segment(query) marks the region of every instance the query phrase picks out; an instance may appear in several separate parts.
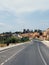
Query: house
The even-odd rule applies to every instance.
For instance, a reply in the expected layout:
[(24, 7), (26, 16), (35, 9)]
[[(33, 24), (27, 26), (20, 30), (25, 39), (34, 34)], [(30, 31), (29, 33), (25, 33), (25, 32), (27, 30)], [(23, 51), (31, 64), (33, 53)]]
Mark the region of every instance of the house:
[(49, 39), (49, 27), (47, 30), (43, 31), (43, 35), (42, 35), (44, 40)]
[(25, 37), (29, 37), (31, 40), (33, 37), (33, 33), (22, 33), (24, 34), (20, 34), (20, 36)]
[(38, 32), (34, 32), (33, 34), (33, 38), (39, 38), (39, 33)]
[(49, 39), (49, 28), (46, 30), (47, 34), (47, 39)]
[(22, 36), (20, 36), (20, 34), (13, 33), (12, 36), (20, 38), (22, 38)]
[(45, 31), (43, 31), (43, 35), (42, 35), (44, 40), (48, 39), (47, 38), (47, 32)]

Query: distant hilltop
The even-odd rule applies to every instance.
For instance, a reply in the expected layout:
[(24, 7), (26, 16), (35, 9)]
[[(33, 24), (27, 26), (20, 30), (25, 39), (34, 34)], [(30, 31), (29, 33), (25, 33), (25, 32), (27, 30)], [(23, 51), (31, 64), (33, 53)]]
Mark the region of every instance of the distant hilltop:
[(30, 39), (37, 38), (43, 40), (49, 40), (49, 28), (45, 30), (44, 31), (39, 29), (35, 29), (34, 31), (32, 30), (26, 29), (28, 30), (24, 29), (23, 28), (23, 32), (13, 32), (15, 33), (9, 32), (2, 33), (1, 32), (0, 37), (8, 37), (12, 36), (21, 38), (24, 37), (29, 37)]

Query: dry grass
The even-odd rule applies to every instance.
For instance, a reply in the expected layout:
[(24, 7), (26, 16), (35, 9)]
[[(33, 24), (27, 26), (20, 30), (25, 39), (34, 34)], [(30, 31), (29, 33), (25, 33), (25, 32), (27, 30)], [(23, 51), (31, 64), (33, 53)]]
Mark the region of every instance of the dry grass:
[(1, 44), (0, 42), (0, 47), (6, 47), (8, 45), (4, 44)]

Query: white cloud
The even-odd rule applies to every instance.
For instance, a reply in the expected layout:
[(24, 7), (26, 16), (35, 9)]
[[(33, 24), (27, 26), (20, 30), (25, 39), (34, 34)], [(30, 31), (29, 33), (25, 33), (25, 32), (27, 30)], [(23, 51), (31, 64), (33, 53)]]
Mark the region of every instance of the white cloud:
[(8, 32), (9, 31), (14, 30), (12, 25), (0, 22), (0, 33), (4, 32)]
[(10, 27), (8, 28), (12, 28), (12, 26), (8, 24), (0, 22), (0, 27), (5, 28), (3, 27), (7, 28)]
[[(4, 31), (5, 30), (5, 31), (8, 31), (8, 30), (16, 30), (16, 29), (20, 29), (21, 28), (23, 29), (23, 28), (30, 28), (31, 25), (31, 23), (28, 22), (33, 21), (33, 19), (31, 19), (32, 17), (31, 15), (27, 15), (30, 14), (32, 12), (32, 14), (34, 18), (34, 14), (33, 14), (33, 11), (41, 10), (41, 14), (43, 14), (42, 11), (49, 10), (49, 0), (0, 0), (0, 12), (1, 14), (0, 14), (0, 20), (1, 22), (0, 22), (0, 28), (2, 32), (2, 30)], [(47, 15), (47, 19), (48, 19), (48, 15)], [(33, 26), (34, 28), (35, 26)], [(4, 22), (2, 23), (2, 22)], [(1, 12), (2, 12), (2, 13)], [(36, 13), (36, 12), (35, 12)], [(23, 13), (23, 14), (22, 14)], [(26, 15), (26, 16), (25, 15)], [(43, 16), (43, 15), (42, 16)], [(45, 16), (45, 15), (44, 15)], [(28, 16), (29, 16), (29, 17)], [(39, 17), (39, 16), (38, 17)], [(27, 17), (28, 17), (28, 18)], [(31, 17), (31, 18), (30, 17)], [(36, 17), (37, 18), (37, 17)], [(41, 18), (41, 17), (40, 18)], [(44, 19), (44, 18), (43, 19)]]
[(16, 13), (28, 12), (36, 10), (45, 10), (49, 9), (49, 0), (0, 0), (0, 10), (4, 10), (13, 11)]
[(0, 22), (0, 26), (5, 26), (5, 24)]

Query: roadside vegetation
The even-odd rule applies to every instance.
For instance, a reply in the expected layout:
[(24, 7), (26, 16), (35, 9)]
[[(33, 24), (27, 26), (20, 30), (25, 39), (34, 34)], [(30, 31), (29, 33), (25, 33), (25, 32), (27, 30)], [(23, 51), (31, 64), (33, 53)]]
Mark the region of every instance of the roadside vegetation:
[(4, 37), (1, 41), (0, 39), (0, 47), (7, 46), (9, 46), (9, 44), (14, 44), (24, 42), (29, 41), (29, 37), (24, 37), (20, 38), (16, 37), (18, 38), (11, 36), (13, 37), (11, 37), (4, 39)]
[(8, 45), (7, 46), (10, 44), (12, 44), (24, 42), (34, 39), (37, 39), (43, 41), (44, 40), (48, 40), (49, 42), (49, 27), (47, 30), (43, 30), (37, 29), (33, 30), (27, 29), (23, 29), (22, 33), (21, 31), (17, 31), (12, 33), (13, 32), (4, 32), (0, 34), (0, 46)]

